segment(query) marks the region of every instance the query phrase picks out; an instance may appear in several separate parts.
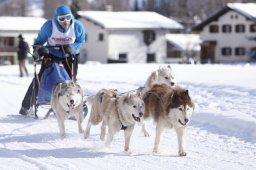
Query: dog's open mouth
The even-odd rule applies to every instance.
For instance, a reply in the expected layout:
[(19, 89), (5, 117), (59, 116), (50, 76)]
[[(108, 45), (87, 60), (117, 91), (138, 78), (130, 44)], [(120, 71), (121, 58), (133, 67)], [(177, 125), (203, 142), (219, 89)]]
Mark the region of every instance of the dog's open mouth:
[(181, 123), (183, 122), (179, 119), (178, 121), (181, 125), (186, 126), (186, 123)]
[(133, 117), (135, 121), (140, 122), (141, 118), (140, 120), (140, 117), (136, 117), (133, 113), (132, 116)]
[(75, 105), (73, 104), (69, 104), (67, 103), (68, 108), (70, 109), (74, 109)]

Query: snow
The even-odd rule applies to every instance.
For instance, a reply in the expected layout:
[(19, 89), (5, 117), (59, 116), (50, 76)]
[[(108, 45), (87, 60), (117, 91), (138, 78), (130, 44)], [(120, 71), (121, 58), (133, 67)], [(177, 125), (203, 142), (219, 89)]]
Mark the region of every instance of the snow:
[[(30, 77), (19, 78), (18, 66), (0, 66), (0, 92), (1, 96), (0, 109), (0, 154), (1, 170), (19, 169), (30, 170), (39, 169), (62, 170), (93, 169), (100, 170), (104, 169), (115, 170), (123, 169), (128, 170), (153, 170), (157, 169), (162, 170), (170, 169), (175, 170), (185, 169), (220, 170), (230, 169), (239, 170), (243, 169), (252, 170), (256, 169), (256, 108), (255, 104), (256, 98), (256, 81), (255, 77), (256, 69), (256, 64), (216, 65), (185, 65), (171, 64), (176, 76), (177, 84), (188, 89), (195, 103), (195, 110), (188, 128), (186, 140), (187, 157), (178, 157), (178, 150), (175, 132), (171, 129), (164, 132), (159, 146), (160, 153), (152, 154), (155, 132), (155, 124), (150, 121), (149, 126), (150, 137), (144, 137), (140, 126), (136, 125), (130, 144), (131, 152), (123, 152), (124, 142), (123, 132), (120, 132), (115, 136), (113, 146), (109, 148), (105, 147), (103, 142), (99, 140), (100, 126), (93, 126), (89, 138), (85, 140), (82, 135), (78, 134), (76, 121), (66, 120), (67, 138), (60, 140), (56, 118), (52, 115), (47, 119), (42, 119), (47, 108), (40, 108), (39, 119), (35, 119), (31, 116), (25, 117), (18, 114), (22, 99), (32, 78), (33, 67), (29, 64)], [(94, 95), (100, 88), (115, 88), (122, 92), (133, 90), (143, 85), (150, 73), (158, 68), (161, 64), (122, 64), (108, 65), (91, 63), (79, 66), (78, 82), (83, 88), (86, 95)], [(83, 123), (83, 129), (87, 125), (88, 115)]]
[(202, 43), (202, 42), (199, 35), (197, 34), (182, 34), (178, 33), (180, 34), (166, 34), (165, 38), (166, 36), (167, 41), (173, 44), (178, 48), (185, 51), (187, 50), (191, 50), (200, 51), (201, 48), (200, 43)]
[(79, 11), (78, 14), (87, 19), (100, 25), (105, 28), (111, 29), (122, 28), (130, 29), (131, 28), (138, 28), (142, 29), (149, 28), (155, 28), (176, 29), (183, 29), (183, 26), (177, 22), (171, 19), (161, 15), (155, 12), (119, 12), (97, 11)]
[(228, 3), (227, 6), (232, 9), (234, 9), (234, 10), (249, 16), (250, 17), (251, 17), (255, 18), (256, 16), (256, 10), (255, 12), (256, 7), (256, 3)]

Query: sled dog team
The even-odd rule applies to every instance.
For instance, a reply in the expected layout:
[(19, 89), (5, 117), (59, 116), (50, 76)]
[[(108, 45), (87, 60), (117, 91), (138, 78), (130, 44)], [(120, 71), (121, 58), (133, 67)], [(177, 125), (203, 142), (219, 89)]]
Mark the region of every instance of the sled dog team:
[[(184, 148), (184, 139), (185, 131), (194, 109), (194, 104), (189, 94), (189, 91), (175, 84), (174, 79), (174, 73), (171, 67), (169, 65), (166, 67), (159, 67), (158, 71), (153, 71), (147, 80), (143, 88), (139, 88), (136, 93), (134, 92), (128, 92), (124, 94), (118, 94), (117, 90), (113, 89), (102, 89), (98, 91), (96, 95), (87, 98), (87, 102), (91, 105), (90, 114), (86, 128), (84, 132), (84, 139), (88, 138), (90, 134), (90, 129), (92, 125), (97, 125), (101, 122), (100, 139), (105, 140), (106, 147), (110, 145), (116, 133), (123, 130), (125, 142), (124, 150), (129, 152), (130, 139), (136, 123), (141, 123), (144, 136), (150, 136), (146, 129), (146, 124), (147, 120), (153, 119), (156, 126), (155, 132), (156, 130), (153, 152), (158, 152), (158, 149), (162, 132), (167, 128), (172, 128), (176, 131), (178, 143), (178, 152), (179, 156), (186, 156), (186, 152)], [(78, 132), (83, 133), (81, 125), (82, 121), (83, 97), (83, 91), (79, 85), (71, 81), (62, 81), (57, 84), (53, 90), (51, 101), (51, 105), (53, 110), (56, 114), (61, 139), (65, 138), (65, 118), (70, 114), (74, 114), (78, 124)], [(106, 127), (109, 130), (106, 137)]]

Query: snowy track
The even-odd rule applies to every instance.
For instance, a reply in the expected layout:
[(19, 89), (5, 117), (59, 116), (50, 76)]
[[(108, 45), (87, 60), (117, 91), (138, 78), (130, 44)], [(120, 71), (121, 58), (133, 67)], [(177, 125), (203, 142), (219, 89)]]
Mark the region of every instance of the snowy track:
[[(136, 126), (130, 144), (131, 152), (123, 152), (124, 145), (123, 132), (119, 132), (114, 139), (114, 145), (110, 148), (106, 148), (103, 142), (99, 140), (100, 126), (93, 126), (89, 138), (85, 140), (77, 131), (77, 122), (70, 120), (66, 120), (67, 139), (59, 140), (57, 122), (53, 114), (46, 120), (36, 120), (32, 117), (21, 117), (18, 113), (22, 98), (32, 77), (21, 79), (17, 77), (18, 73), (17, 66), (0, 67), (0, 92), (1, 96), (0, 107), (0, 154), (1, 170), (18, 169), (32, 170), (37, 169), (50, 169), (73, 170), (80, 169), (139, 170), (143, 169), (147, 170), (186, 169), (190, 170), (205, 169), (240, 169), (252, 170), (256, 169), (256, 115), (255, 96), (256, 92), (255, 65), (231, 65), (227, 66), (221, 65), (201, 65), (197, 66), (189, 65), (173, 65), (177, 80), (180, 85), (189, 89), (190, 93), (196, 104), (196, 108), (188, 129), (186, 139), (188, 157), (177, 157), (178, 150), (175, 132), (171, 129), (164, 131), (159, 148), (161, 153), (152, 154), (155, 133), (153, 123), (149, 124), (150, 137), (144, 137), (140, 126)], [(101, 88), (115, 88), (122, 92), (132, 90), (141, 86), (151, 71), (157, 69), (159, 65), (120, 65), (99, 65), (95, 66), (81, 65), (79, 69), (79, 82), (87, 95), (92, 95)], [(83, 123), (83, 127), (85, 127), (88, 117)], [(236, 79), (232, 77), (235, 73)], [(29, 71), (32, 72), (32, 66)]]

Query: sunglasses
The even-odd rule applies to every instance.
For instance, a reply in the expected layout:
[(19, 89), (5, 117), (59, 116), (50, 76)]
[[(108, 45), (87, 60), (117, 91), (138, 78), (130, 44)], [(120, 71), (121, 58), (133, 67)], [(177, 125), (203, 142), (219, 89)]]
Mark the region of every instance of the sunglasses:
[(60, 22), (64, 22), (65, 20), (70, 21), (72, 17), (72, 15), (70, 14), (65, 15), (57, 16), (57, 20)]

